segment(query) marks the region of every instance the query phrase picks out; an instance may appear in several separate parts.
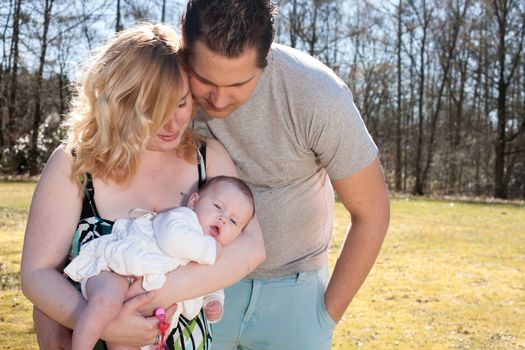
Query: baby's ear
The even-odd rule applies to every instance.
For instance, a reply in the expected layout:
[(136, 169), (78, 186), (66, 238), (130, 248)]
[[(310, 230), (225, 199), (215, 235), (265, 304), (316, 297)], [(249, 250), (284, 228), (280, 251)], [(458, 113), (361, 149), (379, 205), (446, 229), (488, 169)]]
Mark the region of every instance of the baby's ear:
[(199, 197), (199, 196), (197, 192), (194, 192), (190, 197), (188, 201), (187, 207), (190, 207), (188, 208), (193, 209), (194, 205), (198, 199)]

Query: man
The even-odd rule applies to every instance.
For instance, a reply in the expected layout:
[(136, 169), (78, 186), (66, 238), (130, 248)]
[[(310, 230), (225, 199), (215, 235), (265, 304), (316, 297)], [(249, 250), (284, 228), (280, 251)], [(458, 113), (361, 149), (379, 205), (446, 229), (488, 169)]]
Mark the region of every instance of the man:
[[(331, 347), (332, 332), (369, 272), (376, 258), (387, 230), (389, 219), (389, 201), (383, 174), (377, 156), (377, 150), (353, 102), (350, 90), (331, 70), (310, 56), (285, 46), (273, 44), (275, 6), (269, 0), (189, 0), (183, 20), (183, 46), (189, 70), (189, 82), (194, 97), (200, 108), (195, 127), (199, 131), (217, 138), (232, 156), (241, 178), (249, 183), (255, 195), (257, 212), (263, 231), (267, 254), (267, 260), (246, 279), (227, 289), (224, 318), (213, 329), (212, 349), (327, 349)], [(351, 226), (331, 277), (329, 279), (327, 254), (333, 221), (333, 188), (351, 216)]]

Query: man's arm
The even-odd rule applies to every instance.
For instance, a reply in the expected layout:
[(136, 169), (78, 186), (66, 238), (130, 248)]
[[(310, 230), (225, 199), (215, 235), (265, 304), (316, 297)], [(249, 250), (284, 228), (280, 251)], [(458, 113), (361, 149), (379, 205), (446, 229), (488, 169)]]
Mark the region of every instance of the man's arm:
[(341, 180), (332, 181), (333, 186), (341, 201), (351, 216), (351, 226), (348, 232), (325, 294), (325, 304), (328, 312), (337, 323), (342, 317), (346, 309), (360, 288), (372, 267), (376, 259), (385, 236), (389, 223), (389, 199), (383, 173), (377, 157), (371, 164), (358, 172)]

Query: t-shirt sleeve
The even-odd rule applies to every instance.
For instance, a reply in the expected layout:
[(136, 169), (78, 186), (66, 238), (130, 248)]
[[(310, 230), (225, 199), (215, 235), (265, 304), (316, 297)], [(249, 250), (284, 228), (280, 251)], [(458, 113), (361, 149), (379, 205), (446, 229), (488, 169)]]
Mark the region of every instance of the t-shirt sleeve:
[(346, 85), (342, 84), (335, 95), (325, 96), (321, 103), (313, 110), (306, 127), (307, 142), (309, 147), (316, 155), (331, 179), (338, 180), (354, 174), (371, 163), (377, 155), (378, 150), (367, 129), (362, 118), (353, 101), (352, 93)]

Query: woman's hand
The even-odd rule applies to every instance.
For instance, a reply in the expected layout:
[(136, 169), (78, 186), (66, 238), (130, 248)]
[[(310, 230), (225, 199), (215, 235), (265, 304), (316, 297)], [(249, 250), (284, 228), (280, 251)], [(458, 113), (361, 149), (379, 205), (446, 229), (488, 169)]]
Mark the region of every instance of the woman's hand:
[[(136, 347), (140, 347), (146, 345), (154, 343), (159, 332), (157, 328), (158, 319), (154, 316), (144, 317), (139, 310), (152, 301), (154, 297), (155, 292), (149, 292), (135, 296), (124, 303), (120, 313), (105, 329), (101, 339), (114, 343)], [(176, 304), (175, 307), (171, 307), (166, 310), (167, 319), (171, 319), (176, 308)]]
[[(166, 304), (166, 300), (173, 300), (170, 298), (164, 300), (162, 296), (168, 294), (162, 291), (162, 289), (155, 292), (155, 297), (151, 299), (147, 302), (138, 306), (135, 311), (140, 314), (146, 317), (154, 315), (155, 308), (162, 307), (167, 310), (167, 314), (171, 317), (166, 319), (170, 320), (175, 311), (177, 307), (177, 304)], [(142, 286), (143, 277), (138, 277), (134, 277), (133, 283), (130, 286), (126, 295), (126, 300), (131, 299), (138, 295), (146, 293)]]
[(125, 299), (126, 301), (138, 295), (146, 293), (146, 291), (142, 286), (142, 284), (143, 278), (139, 276), (133, 276), (133, 281), (130, 285), (126, 294)]
[(46, 315), (35, 306), (33, 309), (33, 320), (38, 343), (40, 349), (50, 349), (67, 350), (71, 349), (72, 334), (72, 330), (60, 324)]

